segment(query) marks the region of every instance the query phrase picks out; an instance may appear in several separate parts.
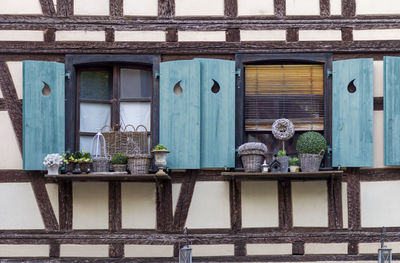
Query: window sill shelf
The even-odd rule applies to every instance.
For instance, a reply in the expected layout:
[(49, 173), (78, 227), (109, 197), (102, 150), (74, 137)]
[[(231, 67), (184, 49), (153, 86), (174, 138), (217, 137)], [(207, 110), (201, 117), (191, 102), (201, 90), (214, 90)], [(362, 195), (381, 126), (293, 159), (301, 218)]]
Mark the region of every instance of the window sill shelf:
[(64, 174), (52, 176), (53, 175), (45, 175), (45, 178), (52, 180), (59, 181), (129, 181), (148, 182), (152, 182), (166, 180), (170, 180), (170, 177), (167, 175), (145, 174), (135, 175), (134, 174), (120, 173), (111, 172), (109, 173), (100, 173), (78, 174)]
[(334, 170), (336, 171), (329, 171), (307, 172), (299, 172), (293, 173), (289, 172), (283, 173), (285, 172), (252, 173), (246, 172), (222, 172), (221, 175), (224, 176), (228, 176), (233, 179), (240, 180), (290, 180), (299, 181), (320, 180), (324, 180), (337, 179), (342, 177), (343, 171)]

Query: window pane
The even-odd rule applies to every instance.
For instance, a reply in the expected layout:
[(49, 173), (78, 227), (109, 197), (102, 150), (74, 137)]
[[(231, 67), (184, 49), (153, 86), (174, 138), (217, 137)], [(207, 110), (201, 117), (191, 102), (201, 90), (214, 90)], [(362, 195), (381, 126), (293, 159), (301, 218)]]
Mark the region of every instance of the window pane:
[(98, 132), (102, 127), (106, 125), (110, 125), (111, 105), (107, 104), (84, 103), (80, 103), (80, 132)]
[(110, 80), (110, 75), (108, 71), (84, 71), (80, 73), (80, 98), (82, 99), (111, 100), (111, 93), (112, 95), (111, 89)]
[(121, 80), (120, 78), (121, 86), (121, 99), (140, 98), (150, 98), (151, 94), (151, 72), (143, 70), (131, 69), (123, 68), (125, 69), (121, 69)]
[(86, 151), (91, 152), (91, 148), (93, 136), (80, 136), (80, 150), (84, 149)]
[(121, 125), (125, 126), (129, 124), (134, 125), (132, 126), (137, 127), (139, 125), (144, 125), (147, 129), (149, 131), (151, 130), (150, 121), (151, 113), (150, 109), (151, 107), (151, 103), (149, 102), (122, 102), (124, 103), (120, 103), (120, 121)]

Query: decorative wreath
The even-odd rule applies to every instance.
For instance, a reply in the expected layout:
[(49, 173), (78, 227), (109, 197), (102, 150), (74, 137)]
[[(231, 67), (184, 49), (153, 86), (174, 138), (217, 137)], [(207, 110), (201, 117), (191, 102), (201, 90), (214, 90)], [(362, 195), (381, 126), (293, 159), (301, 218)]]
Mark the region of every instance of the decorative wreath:
[(278, 119), (273, 123), (272, 128), (272, 132), (275, 138), (281, 140), (288, 140), (293, 137), (295, 131), (293, 123), (289, 120), (284, 118), (282, 119)]

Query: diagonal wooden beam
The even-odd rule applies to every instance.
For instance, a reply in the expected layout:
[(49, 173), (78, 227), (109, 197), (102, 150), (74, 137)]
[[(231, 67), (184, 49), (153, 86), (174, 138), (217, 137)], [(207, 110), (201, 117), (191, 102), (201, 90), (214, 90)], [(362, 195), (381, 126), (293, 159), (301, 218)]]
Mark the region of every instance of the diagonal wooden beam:
[(21, 154), (22, 152), (22, 103), (19, 99), (10, 73), (7, 64), (4, 62), (0, 62), (0, 88), (3, 95), (5, 107), (9, 114), (17, 140)]
[(47, 16), (50, 17), (55, 16), (56, 13), (53, 1), (51, 0), (39, 0), (40, 2), (41, 7), (43, 15), (43, 16)]
[(57, 0), (57, 16), (62, 17), (68, 17), (73, 16), (73, 0)]
[(2, 98), (0, 98), (0, 111), (6, 111), (7, 110), (6, 107), (5, 100)]
[(194, 191), (197, 175), (193, 174), (193, 172), (188, 172), (182, 184), (177, 204), (176, 206), (175, 213), (173, 221), (173, 227), (175, 231), (183, 231), (186, 221), (188, 214), (189, 209)]

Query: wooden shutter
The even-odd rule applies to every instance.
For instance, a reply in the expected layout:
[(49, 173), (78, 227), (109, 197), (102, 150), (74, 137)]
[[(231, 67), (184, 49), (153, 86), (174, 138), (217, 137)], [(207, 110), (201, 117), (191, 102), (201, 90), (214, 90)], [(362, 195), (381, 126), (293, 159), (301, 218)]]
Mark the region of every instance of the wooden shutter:
[(166, 146), (170, 151), (167, 157), (168, 169), (200, 169), (200, 65), (199, 61), (189, 60), (191, 61), (173, 61), (160, 63), (160, 143)]
[(207, 59), (194, 59), (200, 62), (201, 68), (201, 148), (201, 168), (235, 167), (235, 62), (227, 60)]
[(65, 149), (65, 73), (64, 64), (52, 62), (34, 61), (23, 61), (23, 166), (24, 170), (41, 170), (45, 169), (42, 163), (45, 156), (50, 153), (63, 153)]
[(400, 94), (400, 57), (384, 57), (384, 150), (384, 165), (400, 165)]
[(358, 167), (373, 166), (373, 59), (353, 59), (333, 62), (332, 112), (332, 133), (333, 155), (333, 166), (352, 167)]

